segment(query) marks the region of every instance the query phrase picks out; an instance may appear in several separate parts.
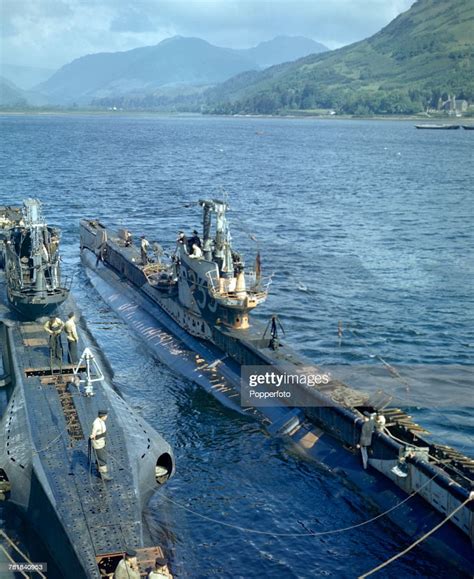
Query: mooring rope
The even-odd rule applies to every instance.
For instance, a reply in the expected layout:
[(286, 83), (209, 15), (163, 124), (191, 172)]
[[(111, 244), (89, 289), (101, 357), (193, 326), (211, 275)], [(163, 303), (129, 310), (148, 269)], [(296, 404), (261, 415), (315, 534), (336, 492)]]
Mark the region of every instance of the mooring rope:
[(358, 579), (363, 579), (379, 571), (407, 553), (434, 533), (453, 517), (456, 513), (464, 507), (472, 500), (474, 500), (474, 491), (471, 491), (467, 499), (452, 511), (449, 515), (433, 528), (411, 544), (411, 545), (401, 552), (364, 574), (359, 576)]
[(248, 528), (219, 520), (197, 512), (182, 504), (162, 494), (164, 499), (178, 507), (183, 509), (196, 516), (205, 520), (244, 532), (248, 532), (253, 534), (266, 535), (276, 537), (302, 537), (321, 536), (340, 533), (359, 528), (375, 521), (387, 515), (408, 501), (416, 495), (426, 486), (434, 480), (439, 475), (437, 473), (416, 490), (402, 500), (385, 511), (365, 521), (346, 527), (324, 531), (304, 533), (278, 533)]
[[(170, 498), (165, 495), (161, 495), (164, 499), (178, 507), (204, 520), (241, 531), (256, 534), (277, 537), (302, 537), (321, 536), (340, 533), (362, 527), (375, 521), (387, 515), (401, 506), (418, 494), (435, 479), (437, 478), (442, 471), (436, 473), (418, 488), (402, 500), (383, 512), (365, 521), (346, 527), (324, 531), (305, 533), (277, 533), (244, 527), (213, 518), (198, 512), (181, 503)], [(108, 458), (124, 469), (124, 465), (109, 452)], [(156, 490), (156, 486), (151, 486), (147, 487), (151, 490)], [(442, 462), (438, 459), (432, 457), (437, 462)]]

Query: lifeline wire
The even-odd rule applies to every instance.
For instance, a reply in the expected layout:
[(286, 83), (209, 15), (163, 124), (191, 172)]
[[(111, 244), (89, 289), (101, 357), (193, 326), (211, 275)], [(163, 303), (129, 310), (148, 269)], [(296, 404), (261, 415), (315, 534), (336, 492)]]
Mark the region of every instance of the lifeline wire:
[(467, 505), (467, 503), (474, 499), (474, 491), (471, 492), (468, 498), (451, 512), (446, 518), (421, 537), (414, 542), (408, 547), (404, 550), (373, 569), (362, 575), (357, 578), (359, 579), (363, 579), (377, 572), (390, 564), (410, 551), (416, 546), (426, 539), (452, 518), (460, 509)]

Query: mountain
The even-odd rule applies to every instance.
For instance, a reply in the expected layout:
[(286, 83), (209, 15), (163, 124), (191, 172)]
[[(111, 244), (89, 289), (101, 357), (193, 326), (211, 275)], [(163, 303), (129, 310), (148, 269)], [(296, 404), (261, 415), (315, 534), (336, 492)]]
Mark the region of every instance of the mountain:
[(27, 108), (46, 105), (47, 101), (43, 95), (31, 90), (23, 90), (15, 84), (4, 77), (0, 76), (0, 107), (9, 108)]
[(14, 65), (3, 63), (0, 66), (0, 74), (8, 79), (18, 87), (24, 90), (30, 90), (35, 86), (47, 80), (54, 72), (54, 70), (45, 68), (25, 66)]
[(296, 55), (308, 54), (308, 51), (325, 49), (322, 45), (306, 39), (298, 38), (294, 39), (282, 37), (260, 45), (252, 49), (240, 50), (217, 47), (201, 39), (193, 38), (174, 37), (165, 40), (155, 46), (144, 47), (124, 52), (95, 54), (82, 57), (64, 66), (45, 82), (35, 88), (47, 96), (51, 103), (60, 104), (82, 103), (86, 104), (95, 99), (113, 99), (125, 95), (141, 98), (158, 90), (165, 93), (170, 89), (174, 94), (177, 88), (182, 87), (185, 93), (189, 93), (189, 87), (210, 87), (246, 70), (262, 68), (260, 62), (269, 61), (269, 50), (273, 47), (278, 57), (287, 60)]
[(299, 36), (294, 37), (286, 36), (278, 36), (273, 39), (268, 41), (262, 42), (255, 47), (242, 50), (253, 60), (258, 64), (259, 68), (266, 68), (273, 65), (285, 62), (293, 61), (302, 57), (312, 54), (320, 53), (328, 51), (328, 48), (322, 44), (310, 39)]
[(201, 39), (175, 37), (163, 41), (155, 46), (144, 47), (124, 52), (95, 54), (82, 57), (61, 68), (49, 80), (37, 87), (39, 91), (47, 95), (54, 103), (87, 103), (92, 99), (135, 92), (146, 92), (158, 87), (182, 84), (215, 84), (255, 65), (247, 56), (241, 55), (230, 49), (215, 47)]
[(450, 93), (458, 98), (474, 101), (474, 2), (470, 0), (417, 0), (409, 10), (401, 14), (378, 33), (367, 39), (331, 52), (309, 56), (294, 62), (275, 66), (260, 72), (245, 72), (208, 91), (206, 95), (209, 110), (213, 112), (230, 113), (273, 113), (302, 109), (334, 109), (339, 112), (360, 114), (381, 113), (412, 113), (434, 107)]
[(13, 107), (17, 106), (22, 107), (27, 105), (27, 99), (25, 93), (20, 88), (10, 81), (3, 77), (0, 77), (0, 107)]

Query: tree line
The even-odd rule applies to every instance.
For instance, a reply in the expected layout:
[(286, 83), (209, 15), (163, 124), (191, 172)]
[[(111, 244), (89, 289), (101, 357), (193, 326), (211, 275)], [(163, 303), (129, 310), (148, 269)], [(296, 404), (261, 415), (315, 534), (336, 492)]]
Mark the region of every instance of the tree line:
[(451, 94), (455, 94), (457, 99), (464, 99), (470, 102), (474, 102), (474, 83), (466, 83), (466, 88), (456, 91), (449, 87), (435, 87), (413, 88), (406, 90), (397, 89), (361, 90), (320, 88), (316, 89), (309, 85), (304, 85), (301, 89), (293, 88), (284, 89), (278, 88), (272, 91), (263, 91), (240, 100), (232, 101), (223, 101), (216, 104), (211, 102), (204, 108), (204, 112), (216, 114), (280, 114), (300, 110), (312, 110), (325, 109), (334, 111), (338, 114), (364, 115), (409, 115), (438, 109), (440, 102), (447, 101)]

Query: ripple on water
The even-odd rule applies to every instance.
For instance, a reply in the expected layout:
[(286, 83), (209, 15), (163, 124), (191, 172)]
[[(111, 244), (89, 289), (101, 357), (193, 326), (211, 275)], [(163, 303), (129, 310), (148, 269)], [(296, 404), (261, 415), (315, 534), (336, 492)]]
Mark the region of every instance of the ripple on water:
[[(78, 222), (81, 217), (99, 217), (110, 226), (128, 225), (136, 236), (144, 233), (171, 248), (178, 228), (192, 229), (201, 223), (197, 210), (182, 208), (188, 202), (229, 191), (234, 239), (251, 264), (260, 248), (265, 274), (275, 272), (270, 298), (256, 316), (263, 321), (278, 311), (286, 331), (286, 339), (301, 351), (364, 388), (381, 385), (409, 404), (429, 388), (431, 399), (417, 400), (413, 412), (437, 437), (466, 450), (472, 449), (471, 411), (464, 402), (470, 393), (473, 343), (473, 263), (467, 248), (472, 248), (474, 232), (468, 225), (471, 214), (472, 144), (467, 133), (435, 135), (414, 130), (411, 123), (339, 122), (268, 119), (177, 118), (75, 115), (71, 116), (0, 116), (3, 146), (0, 150), (0, 203), (19, 203), (25, 196), (41, 196), (49, 221), (63, 227), (64, 270), (75, 277), (75, 293), (85, 317), (112, 364), (124, 397), (174, 445), (177, 459), (177, 475), (152, 501), (146, 514), (157, 540), (165, 536), (172, 547), (175, 569), (180, 577), (318, 577), (353, 577), (387, 559), (407, 545), (407, 539), (383, 518), (358, 530), (328, 536), (290, 538), (256, 534), (252, 529), (282, 533), (335, 529), (356, 524), (372, 516), (364, 500), (330, 472), (302, 460), (264, 432), (257, 422), (222, 407), (212, 397), (150, 358), (128, 328), (100, 302), (79, 267)], [(385, 577), (456, 577), (450, 567), (417, 549), (388, 568)], [(387, 373), (377, 356), (400, 368), (413, 393)], [(197, 517), (167, 499), (214, 519), (250, 529), (244, 532)], [(340, 343), (337, 333), (339, 320), (345, 329)]]

